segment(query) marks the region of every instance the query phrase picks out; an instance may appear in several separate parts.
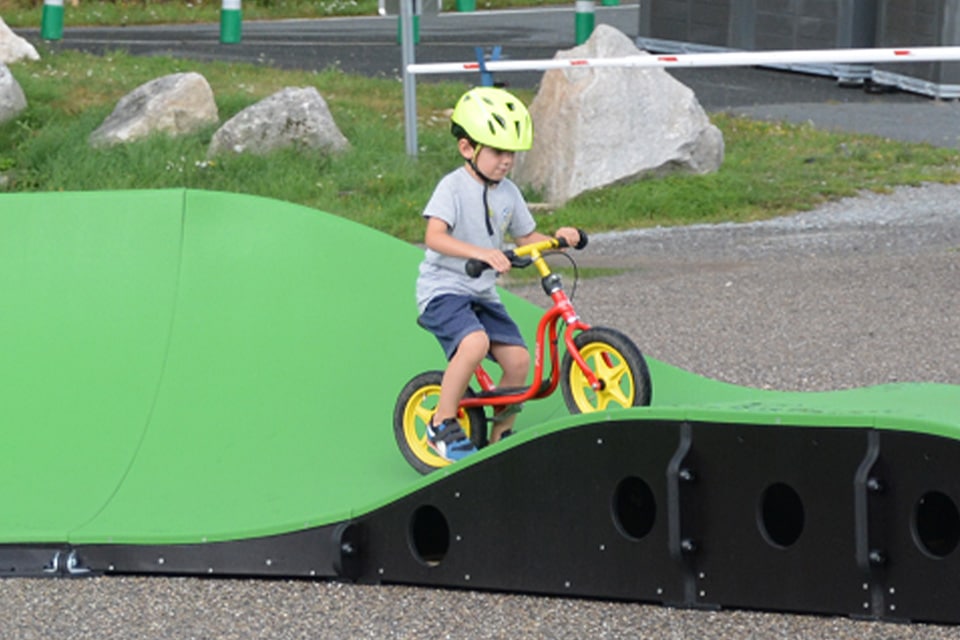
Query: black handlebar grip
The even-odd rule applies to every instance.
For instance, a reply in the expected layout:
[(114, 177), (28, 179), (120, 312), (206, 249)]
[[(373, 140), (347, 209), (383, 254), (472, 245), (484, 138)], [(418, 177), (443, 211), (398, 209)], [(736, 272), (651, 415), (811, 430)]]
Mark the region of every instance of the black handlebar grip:
[[(473, 278), (477, 278), (486, 270), (494, 267), (483, 260), (472, 258), (465, 263), (465, 271), (467, 275)], [(523, 267), (527, 266), (531, 263), (528, 258), (518, 259), (516, 254), (512, 249), (503, 252), (513, 267)]]
[[(586, 247), (588, 243), (588, 238), (586, 232), (578, 228), (579, 239), (576, 245), (572, 246), (575, 250), (580, 250)], [(571, 246), (565, 238), (561, 237), (556, 237), (558, 244), (558, 248), (566, 248)]]
[(583, 229), (577, 228), (580, 238), (579, 242), (573, 247), (577, 250), (584, 249), (588, 243), (588, 237), (586, 233)]
[(491, 268), (489, 264), (481, 260), (472, 258), (467, 260), (465, 267), (466, 274), (472, 278), (477, 278), (487, 269)]

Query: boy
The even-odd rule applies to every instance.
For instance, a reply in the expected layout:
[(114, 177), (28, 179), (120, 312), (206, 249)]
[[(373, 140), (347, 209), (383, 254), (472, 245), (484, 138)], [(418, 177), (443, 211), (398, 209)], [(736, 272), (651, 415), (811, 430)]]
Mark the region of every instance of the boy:
[[(451, 129), (465, 164), (441, 179), (422, 214), (426, 219), (425, 243), (427, 247), (417, 283), (418, 322), (437, 337), (449, 361), (442, 380), (438, 407), (427, 428), (429, 445), (443, 458), (455, 462), (477, 451), (456, 419), (459, 403), (476, 368), (488, 353), (503, 369), (499, 387), (519, 387), (525, 385), (531, 359), (521, 334), (501, 303), (496, 290), (496, 274), (508, 272), (512, 266), (502, 250), (505, 234), (509, 234), (518, 246), (549, 238), (535, 230), (536, 224), (517, 186), (505, 177), (513, 165), (515, 152), (530, 149), (533, 138), (532, 122), (526, 107), (509, 92), (493, 87), (477, 87), (461, 96), (451, 117)], [(489, 442), (495, 442), (511, 430), (518, 407), (509, 407), (495, 416)], [(465, 262), (471, 258), (482, 260), (493, 267), (475, 279), (465, 274)], [(579, 231), (566, 226), (556, 232), (572, 246), (580, 243)]]

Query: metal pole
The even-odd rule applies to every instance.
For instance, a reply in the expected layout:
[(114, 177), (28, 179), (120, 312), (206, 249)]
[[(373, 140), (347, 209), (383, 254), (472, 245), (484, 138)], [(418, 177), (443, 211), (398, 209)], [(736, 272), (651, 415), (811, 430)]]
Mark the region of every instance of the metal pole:
[(220, 42), (224, 44), (235, 44), (241, 42), (242, 22), (242, 13), (241, 0), (222, 0), (222, 5), (220, 17)]
[(593, 0), (576, 0), (575, 5), (575, 42), (577, 46), (583, 44), (588, 40), (594, 29), (595, 25), (595, 5)]
[(404, 115), (406, 150), (407, 155), (416, 158), (418, 149), (417, 130), (416, 80), (415, 75), (409, 70), (415, 61), (413, 25), (413, 0), (400, 0), (401, 46), (403, 73)]
[(44, 0), (41, 21), (41, 37), (45, 40), (58, 40), (62, 39), (64, 19), (64, 5), (63, 0)]

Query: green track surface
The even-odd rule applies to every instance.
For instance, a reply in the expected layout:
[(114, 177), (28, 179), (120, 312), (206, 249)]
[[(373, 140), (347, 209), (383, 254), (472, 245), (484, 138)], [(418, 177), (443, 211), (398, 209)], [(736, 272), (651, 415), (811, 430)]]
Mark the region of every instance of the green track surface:
[[(421, 251), (415, 247), (343, 219), (300, 206), (250, 196), (183, 190), (2, 195), (0, 201), (0, 404), (2, 464), (0, 468), (0, 544), (41, 542), (167, 544), (252, 538), (338, 522), (367, 513), (468, 464), (481, 464), (504, 447), (522, 446), (551, 431), (616, 418), (632, 418), (639, 429), (645, 420), (704, 420), (736, 423), (897, 429), (958, 438), (960, 386), (905, 384), (823, 393), (762, 391), (718, 383), (650, 359), (654, 396), (653, 407), (593, 416), (568, 417), (559, 395), (528, 405), (518, 422), (517, 436), (449, 469), (423, 478), (406, 464), (395, 446), (391, 422), (395, 395), (415, 372), (443, 366), (442, 354), (432, 338), (416, 326), (413, 287)], [(541, 309), (505, 293), (505, 300), (521, 326), (533, 329)]]

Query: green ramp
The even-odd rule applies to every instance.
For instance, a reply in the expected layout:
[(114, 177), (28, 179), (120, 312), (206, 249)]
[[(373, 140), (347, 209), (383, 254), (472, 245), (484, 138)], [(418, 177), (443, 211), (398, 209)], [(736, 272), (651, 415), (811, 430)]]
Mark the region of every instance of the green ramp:
[[(76, 573), (166, 573), (327, 577), (624, 599), (709, 607), (728, 606), (960, 622), (954, 604), (960, 596), (960, 437), (960, 386), (913, 383), (816, 393), (757, 390), (710, 380), (648, 358), (653, 390), (651, 407), (569, 417), (559, 395), (527, 404), (513, 437), (443, 470), (422, 477), (406, 464), (396, 447), (391, 424), (396, 394), (415, 373), (444, 367), (439, 346), (415, 324), (414, 283), (422, 250), (350, 221), (302, 206), (250, 196), (189, 190), (0, 195), (0, 413), (4, 459), (0, 474), (0, 575), (72, 575)], [(531, 342), (542, 309), (504, 292), (504, 300)]]
[[(421, 252), (416, 247), (333, 215), (292, 204), (250, 196), (187, 190), (3, 195), (0, 199), (0, 343), (6, 356), (0, 369), (0, 392), (7, 463), (0, 468), (0, 542), (175, 544), (263, 537), (349, 520), (436, 481), (442, 474), (422, 479), (402, 461), (391, 434), (392, 403), (405, 381), (419, 371), (443, 366), (440, 351), (430, 336), (416, 326), (413, 285)], [(805, 394), (755, 390), (709, 380), (652, 360), (653, 407), (625, 412), (639, 419), (704, 420), (899, 428), (956, 438), (957, 387), (937, 385), (895, 385), (862, 390)], [(500, 448), (510, 448), (549, 432), (590, 423), (597, 417), (568, 417), (558, 395), (529, 405), (517, 427), (528, 435)], [(506, 301), (531, 339), (540, 308), (505, 293)], [(470, 464), (481, 464), (496, 452), (488, 450)]]
[[(392, 399), (413, 372), (442, 365), (441, 355), (431, 336), (416, 328), (413, 284), (420, 253), (416, 248), (348, 221), (299, 206), (247, 196), (178, 190), (7, 195), (0, 198), (0, 276), (4, 292), (0, 336), (5, 354), (0, 389), (8, 463), (0, 468), (4, 508), (0, 515), (0, 542), (61, 541), (185, 542), (259, 536), (348, 518), (355, 506), (381, 502), (421, 479), (399, 456), (391, 434)], [(339, 482), (345, 477), (362, 477), (362, 482)]]
[(0, 541), (66, 541), (72, 531), (96, 515), (117, 489), (133, 461), (151, 418), (168, 349), (179, 274), (184, 192), (134, 193), (88, 193), (0, 196), (0, 342), (4, 356), (0, 369), (0, 409), (4, 463), (0, 468), (0, 490), (4, 507), (0, 512)]

